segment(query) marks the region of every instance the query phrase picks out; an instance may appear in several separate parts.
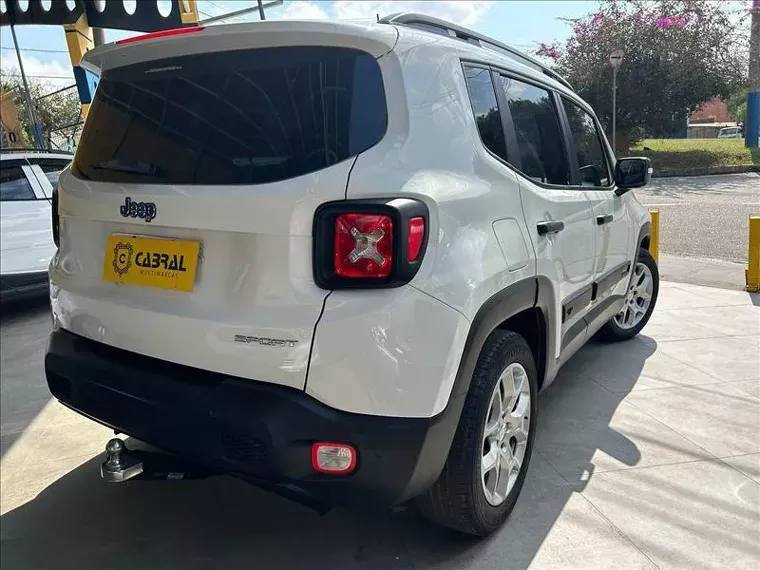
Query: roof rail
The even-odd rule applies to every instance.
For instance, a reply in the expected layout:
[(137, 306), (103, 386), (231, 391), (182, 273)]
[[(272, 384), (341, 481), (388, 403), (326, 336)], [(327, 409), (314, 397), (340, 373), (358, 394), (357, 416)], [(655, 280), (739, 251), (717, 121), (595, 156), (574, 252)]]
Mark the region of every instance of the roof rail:
[(395, 13), (380, 19), (378, 23), (396, 24), (419, 28), (433, 33), (463, 40), (469, 43), (498, 52), (540, 72), (559, 82), (572, 91), (572, 86), (557, 73), (536, 59), (525, 54), (516, 49), (489, 37), (464, 27), (433, 17), (417, 13)]

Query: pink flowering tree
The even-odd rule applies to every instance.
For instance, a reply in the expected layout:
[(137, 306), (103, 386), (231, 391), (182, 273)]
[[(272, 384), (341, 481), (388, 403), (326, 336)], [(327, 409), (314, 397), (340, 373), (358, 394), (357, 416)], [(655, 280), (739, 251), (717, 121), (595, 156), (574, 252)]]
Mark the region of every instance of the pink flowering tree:
[(611, 110), (612, 70), (606, 61), (611, 51), (618, 49), (626, 51), (623, 64), (618, 73), (617, 129), (622, 136), (620, 143), (646, 137), (671, 136), (685, 131), (687, 115), (715, 96), (726, 97), (747, 83), (750, 2), (712, 2), (705, 0), (603, 0), (598, 11), (585, 17), (570, 21), (574, 31), (564, 45), (541, 44), (535, 53), (551, 63), (595, 109), (604, 125), (611, 128)]

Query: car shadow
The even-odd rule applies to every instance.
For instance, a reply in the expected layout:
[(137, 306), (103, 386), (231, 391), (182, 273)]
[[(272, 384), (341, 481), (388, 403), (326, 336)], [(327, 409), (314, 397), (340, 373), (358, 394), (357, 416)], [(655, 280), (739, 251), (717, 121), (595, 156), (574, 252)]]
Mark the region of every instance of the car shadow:
[(51, 324), (49, 298), (45, 295), (23, 301), (3, 301), (0, 305), (0, 385), (0, 457), (5, 456), (6, 451), (11, 447), (51, 399), (44, 377), (42, 362)]
[[(625, 393), (633, 387), (647, 358), (657, 350), (653, 340), (608, 345), (592, 341), (564, 367), (560, 377), (540, 396), (539, 421), (535, 451), (527, 481), (511, 517), (503, 527), (486, 539), (473, 539), (429, 524), (411, 507), (390, 513), (335, 509), (324, 515), (229, 477), (177, 482), (144, 481), (113, 485), (99, 479), (100, 456), (91, 459), (50, 484), (33, 499), (0, 517), (0, 563), (4, 568), (33, 569), (103, 568), (264, 569), (319, 569), (526, 568), (533, 562), (550, 532), (558, 525), (571, 524), (577, 533), (578, 519), (570, 523), (560, 516), (594, 472), (594, 461), (598, 453), (633, 466), (641, 459), (636, 444), (610, 427), (610, 421)], [(595, 379), (615, 374), (615, 394)], [(615, 357), (625, 350), (626, 359)], [(596, 532), (589, 522), (588, 533)]]

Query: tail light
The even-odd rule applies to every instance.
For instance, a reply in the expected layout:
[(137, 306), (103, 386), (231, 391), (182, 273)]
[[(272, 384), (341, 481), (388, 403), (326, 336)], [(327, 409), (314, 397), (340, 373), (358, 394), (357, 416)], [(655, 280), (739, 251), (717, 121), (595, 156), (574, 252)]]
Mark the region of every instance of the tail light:
[(385, 200), (360, 200), (335, 202), (322, 205), (316, 211), (314, 225), (314, 275), (316, 284), (324, 289), (397, 287), (408, 282), (414, 277), (422, 262), (428, 233), (428, 208), (421, 202), (409, 199), (389, 199)]
[(51, 201), (51, 224), (54, 244), (58, 247), (60, 247), (60, 231), (59, 208), (59, 203), (58, 188), (57, 184), (53, 189)]

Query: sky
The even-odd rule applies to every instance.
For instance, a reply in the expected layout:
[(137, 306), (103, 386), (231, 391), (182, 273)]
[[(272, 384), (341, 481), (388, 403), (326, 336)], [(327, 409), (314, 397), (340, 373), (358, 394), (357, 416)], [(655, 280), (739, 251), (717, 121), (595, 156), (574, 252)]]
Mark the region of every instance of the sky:
[[(479, 1), (463, 0), (435, 1), (431, 0), (405, 1), (342, 0), (338, 1), (286, 0), (283, 5), (266, 10), (267, 19), (295, 18), (356, 20), (375, 19), (377, 14), (381, 16), (404, 11), (424, 13), (463, 25), (525, 51), (532, 52), (539, 42), (562, 41), (570, 35), (571, 27), (561, 19), (578, 17), (595, 11), (599, 3), (594, 0), (509, 0)], [(74, 83), (62, 28), (57, 26), (18, 26), (16, 30), (25, 70), (28, 76), (49, 85), (51, 90)], [(248, 0), (198, 0), (198, 6), (202, 19), (230, 12), (256, 3)], [(0, 27), (0, 71), (5, 72), (19, 68), (9, 27)], [(106, 41), (113, 41), (137, 34), (116, 30), (106, 30)], [(228, 20), (224, 23), (258, 20), (258, 13)], [(169, 4), (159, 0), (159, 6)]]

